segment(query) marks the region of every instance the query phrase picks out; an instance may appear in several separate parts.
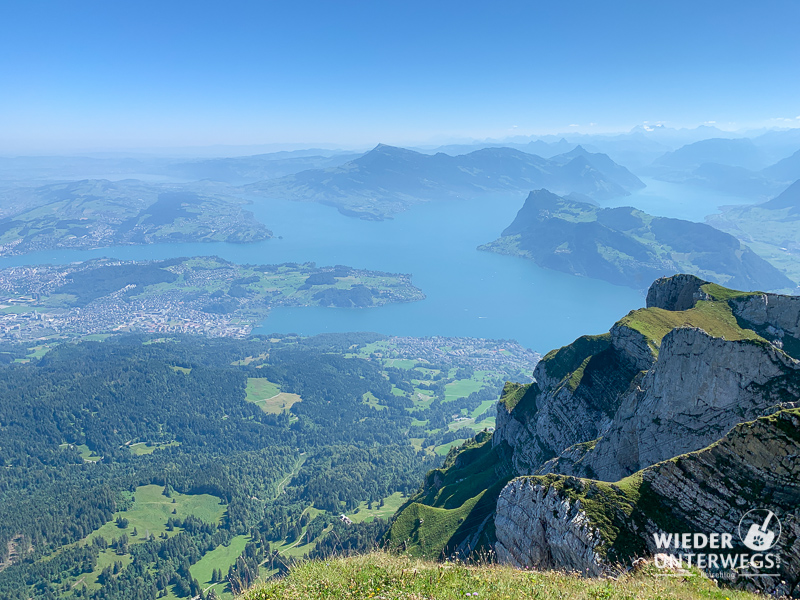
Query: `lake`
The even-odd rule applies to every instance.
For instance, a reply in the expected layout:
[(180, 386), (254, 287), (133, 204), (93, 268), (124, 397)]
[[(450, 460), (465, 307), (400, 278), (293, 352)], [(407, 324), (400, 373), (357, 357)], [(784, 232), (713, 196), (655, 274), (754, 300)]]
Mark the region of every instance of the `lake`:
[(633, 206), (647, 213), (656, 216), (683, 219), (702, 223), (707, 215), (717, 213), (722, 206), (742, 204), (751, 204), (755, 201), (751, 198), (736, 196), (692, 185), (661, 181), (648, 177), (639, 177), (647, 187), (636, 191), (629, 196), (616, 198), (602, 203), (605, 207)]
[(383, 222), (370, 222), (342, 216), (335, 209), (318, 204), (254, 199), (251, 211), (274, 232), (276, 238), (252, 244), (203, 243), (113, 247), (90, 250), (49, 251), (0, 259), (0, 267), (25, 264), (62, 263), (105, 257), (133, 260), (158, 259), (182, 256), (216, 255), (234, 262), (255, 264), (315, 261), (319, 266), (341, 264), (359, 268), (412, 274), (414, 283), (428, 296), (424, 301), (369, 309), (311, 308), (275, 308), (256, 333), (296, 333), (310, 335), (324, 332), (371, 331), (393, 335), (422, 336), (463, 336), (514, 340), (541, 353), (569, 343), (580, 335), (602, 333), (630, 310), (644, 305), (644, 298), (640, 291), (540, 268), (529, 260), (476, 251), (477, 246), (497, 238), (522, 205), (526, 194), (478, 200), (451, 200), (425, 203)]

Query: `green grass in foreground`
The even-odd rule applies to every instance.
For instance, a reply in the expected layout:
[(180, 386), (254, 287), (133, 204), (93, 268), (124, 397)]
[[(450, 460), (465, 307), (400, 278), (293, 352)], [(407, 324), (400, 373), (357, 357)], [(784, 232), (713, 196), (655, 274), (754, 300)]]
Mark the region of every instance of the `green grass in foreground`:
[(286, 577), (250, 591), (244, 596), (245, 600), (299, 599), (306, 600), (358, 599), (451, 600), (473, 597), (496, 600), (616, 600), (631, 600), (643, 598), (666, 600), (751, 600), (759, 597), (753, 594), (717, 587), (714, 582), (695, 574), (677, 577), (658, 577), (645, 573), (621, 576), (617, 579), (605, 578), (592, 579), (563, 573), (524, 571), (496, 565), (469, 566), (450, 563), (437, 563), (377, 552), (371, 554), (334, 560), (299, 563)]

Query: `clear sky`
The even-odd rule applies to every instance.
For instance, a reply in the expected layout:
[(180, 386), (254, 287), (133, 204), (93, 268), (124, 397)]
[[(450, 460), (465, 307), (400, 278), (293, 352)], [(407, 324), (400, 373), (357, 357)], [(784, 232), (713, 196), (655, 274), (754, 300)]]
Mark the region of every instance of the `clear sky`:
[(173, 146), (279, 143), (362, 145), (568, 131), (618, 131), (646, 121), (692, 127), (712, 120), (724, 128), (800, 124), (800, 1), (682, 0), (473, 2), (428, 0), (312, 1), (53, 0), (0, 1), (0, 153)]

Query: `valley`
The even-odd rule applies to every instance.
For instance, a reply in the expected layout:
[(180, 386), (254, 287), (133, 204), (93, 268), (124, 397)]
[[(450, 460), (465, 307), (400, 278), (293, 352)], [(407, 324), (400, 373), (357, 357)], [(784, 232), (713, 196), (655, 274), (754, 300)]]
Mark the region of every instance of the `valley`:
[[(510, 341), (445, 338), (393, 338), (372, 334), (334, 334), (308, 338), (289, 336), (212, 339), (174, 334), (167, 337), (119, 334), (97, 341), (52, 345), (21, 361), (31, 348), (7, 343), (1, 346), (0, 428), (0, 538), (4, 546), (31, 547), (27, 562), (12, 565), (0, 572), (0, 592), (27, 589), (25, 581), (40, 580), (53, 592), (120, 593), (136, 579), (162, 597), (181, 597), (212, 588), (224, 598), (264, 577), (285, 571), (292, 558), (344, 548), (365, 549), (386, 529), (386, 520), (413, 491), (417, 480), (452, 446), (494, 425), (494, 400), (507, 379), (526, 381), (539, 356)], [(40, 415), (45, 405), (72, 416), (71, 423)], [(43, 434), (33, 437), (25, 435), (35, 420)], [(337, 519), (345, 512), (355, 525), (350, 528)], [(23, 397), (32, 413), (16, 411)], [(56, 488), (63, 503), (48, 502)]]

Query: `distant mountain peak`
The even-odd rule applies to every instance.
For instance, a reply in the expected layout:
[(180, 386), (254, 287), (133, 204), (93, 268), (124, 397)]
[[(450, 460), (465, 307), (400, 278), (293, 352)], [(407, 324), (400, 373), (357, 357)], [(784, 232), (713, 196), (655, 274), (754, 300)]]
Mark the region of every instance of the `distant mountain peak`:
[(360, 165), (374, 165), (383, 164), (383, 161), (395, 159), (402, 160), (412, 160), (425, 156), (415, 151), (380, 143), (374, 148), (363, 155), (353, 160), (352, 163)]
[[(534, 190), (530, 192), (523, 206), (523, 207), (528, 206), (537, 209), (547, 208), (552, 207), (560, 203), (571, 202), (578, 204), (584, 204), (573, 200), (566, 200), (562, 197), (554, 193), (547, 189), (543, 188), (542, 189)], [(591, 206), (588, 202), (586, 206)]]
[(591, 154), (593, 154), (588, 151), (581, 145), (577, 145), (573, 150), (565, 154), (565, 156), (585, 156)]
[(529, 200), (546, 199), (561, 199), (561, 197), (547, 189), (542, 188), (540, 189), (531, 191), (529, 194)]
[(489, 147), (480, 149), (468, 154), (479, 156), (496, 156), (500, 157), (513, 156), (529, 156), (529, 154), (517, 149), (503, 146), (498, 146), (494, 147)]

